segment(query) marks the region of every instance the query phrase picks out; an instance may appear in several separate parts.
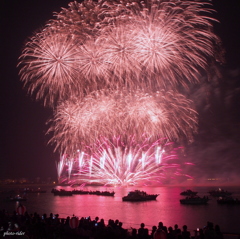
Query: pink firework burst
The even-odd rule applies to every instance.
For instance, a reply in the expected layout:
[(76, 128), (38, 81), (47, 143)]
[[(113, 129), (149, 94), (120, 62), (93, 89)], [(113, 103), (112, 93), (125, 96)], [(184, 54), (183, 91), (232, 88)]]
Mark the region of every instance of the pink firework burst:
[(58, 101), (66, 98), (73, 93), (78, 94), (83, 86), (83, 82), (77, 80), (80, 74), (78, 62), (79, 60), (79, 49), (80, 43), (72, 36), (64, 34), (56, 34), (55, 32), (47, 33), (43, 32), (42, 34), (38, 34), (32, 38), (27, 44), (21, 56), (19, 65), (22, 67), (20, 71), (21, 79), (24, 83), (24, 84), (29, 86), (29, 93), (36, 93), (36, 99), (44, 99), (45, 104), (53, 105)]
[(191, 141), (193, 135), (197, 129), (197, 113), (192, 108), (192, 102), (186, 99), (183, 95), (169, 91), (167, 92), (163, 91), (154, 93), (141, 91), (130, 91), (126, 90), (112, 91), (106, 90), (94, 92), (88, 95), (82, 100), (75, 98), (64, 102), (57, 107), (50, 129), (53, 134), (51, 141), (55, 143), (60, 152), (70, 154), (80, 148), (80, 145), (91, 145), (97, 140), (102, 137), (110, 138), (113, 136), (120, 135), (126, 139), (134, 135), (135, 139), (141, 142), (143, 135), (154, 140), (163, 136), (171, 140), (175, 140), (179, 141), (183, 136)]

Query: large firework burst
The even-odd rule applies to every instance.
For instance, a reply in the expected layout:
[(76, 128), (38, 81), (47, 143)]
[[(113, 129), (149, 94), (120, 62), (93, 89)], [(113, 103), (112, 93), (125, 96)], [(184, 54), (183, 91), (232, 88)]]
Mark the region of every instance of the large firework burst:
[(131, 91), (123, 90), (113, 91), (108, 90), (93, 92), (87, 96), (82, 100), (75, 98), (64, 102), (57, 107), (52, 124), (50, 128), (54, 135), (52, 139), (61, 153), (66, 153), (70, 154), (85, 145), (91, 145), (102, 137), (109, 138), (120, 135), (124, 138), (125, 142), (129, 142), (128, 137), (134, 136), (136, 141), (141, 142), (143, 137), (147, 137), (153, 141), (164, 136), (170, 140), (177, 141), (183, 137), (190, 139), (191, 141), (196, 130), (197, 126), (197, 114), (192, 108), (192, 102), (188, 100), (181, 94), (170, 91), (167, 92), (163, 91), (154, 93), (141, 91)]
[(74, 92), (77, 94), (83, 86), (82, 87), (83, 82), (78, 81), (79, 75), (80, 73), (78, 64), (79, 60), (79, 44), (77, 40), (66, 34), (57, 34), (54, 30), (52, 32), (37, 34), (27, 43), (20, 58), (24, 60), (19, 64), (23, 66), (20, 71), (21, 78), (28, 87), (30, 93), (36, 93), (36, 99), (44, 99), (45, 104), (53, 105), (53, 103), (57, 100), (65, 99)]

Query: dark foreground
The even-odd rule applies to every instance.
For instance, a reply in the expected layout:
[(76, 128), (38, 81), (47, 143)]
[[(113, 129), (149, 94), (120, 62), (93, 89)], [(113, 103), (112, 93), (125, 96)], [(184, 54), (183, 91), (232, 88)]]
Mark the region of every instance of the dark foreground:
[(159, 222), (158, 226), (154, 226), (150, 229), (145, 227), (144, 223), (141, 223), (138, 228), (125, 229), (120, 221), (109, 219), (106, 223), (104, 220), (97, 217), (94, 220), (89, 217), (79, 219), (75, 217), (59, 218), (58, 214), (54, 215), (50, 212), (49, 217), (45, 214), (41, 216), (37, 213), (29, 214), (26, 212), (22, 215), (17, 215), (17, 213), (10, 214), (4, 210), (0, 210), (0, 229), (1, 227), (0, 236), (2, 238), (11, 238), (52, 239), (66, 239), (70, 238), (89, 239), (159, 239), (157, 238), (166, 239), (223, 239), (224, 237), (220, 230), (219, 226), (212, 223), (208, 222), (206, 227), (198, 229), (192, 235), (188, 230), (186, 225), (184, 225), (180, 228), (176, 223), (174, 226), (165, 226), (163, 222)]

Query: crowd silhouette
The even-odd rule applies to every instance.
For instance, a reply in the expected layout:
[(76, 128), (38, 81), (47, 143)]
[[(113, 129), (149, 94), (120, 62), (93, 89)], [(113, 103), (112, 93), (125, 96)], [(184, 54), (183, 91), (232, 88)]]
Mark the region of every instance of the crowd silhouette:
[(152, 226), (151, 230), (146, 227), (144, 223), (140, 223), (140, 227), (127, 229), (123, 228), (123, 223), (117, 219), (115, 220), (109, 219), (107, 222), (103, 219), (87, 217), (78, 218), (73, 215), (72, 217), (60, 218), (58, 214), (44, 214), (41, 216), (37, 213), (30, 214), (26, 212), (22, 215), (18, 215), (16, 211), (11, 214), (4, 210), (0, 210), (0, 224), (1, 232), (0, 237), (7, 238), (52, 239), (69, 239), (73, 238), (86, 239), (223, 239), (223, 234), (220, 229), (219, 225), (215, 225), (211, 222), (207, 222), (206, 227), (197, 229), (192, 234), (188, 229), (187, 224), (180, 227), (176, 224), (168, 227), (163, 224), (163, 222), (159, 222), (157, 226)]

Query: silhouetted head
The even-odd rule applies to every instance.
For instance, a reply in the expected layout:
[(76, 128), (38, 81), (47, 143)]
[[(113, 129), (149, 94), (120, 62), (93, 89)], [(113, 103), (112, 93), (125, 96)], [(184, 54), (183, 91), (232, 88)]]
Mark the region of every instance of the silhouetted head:
[(137, 231), (134, 227), (132, 230), (132, 234), (133, 236), (137, 235)]
[(152, 226), (152, 231), (156, 231), (157, 229), (157, 227), (156, 226)]
[(207, 222), (207, 226), (209, 229), (213, 229), (213, 223), (211, 222)]
[(158, 227), (161, 228), (163, 227), (163, 222), (159, 222)]
[(215, 231), (220, 232), (220, 229), (219, 225), (215, 225)]

